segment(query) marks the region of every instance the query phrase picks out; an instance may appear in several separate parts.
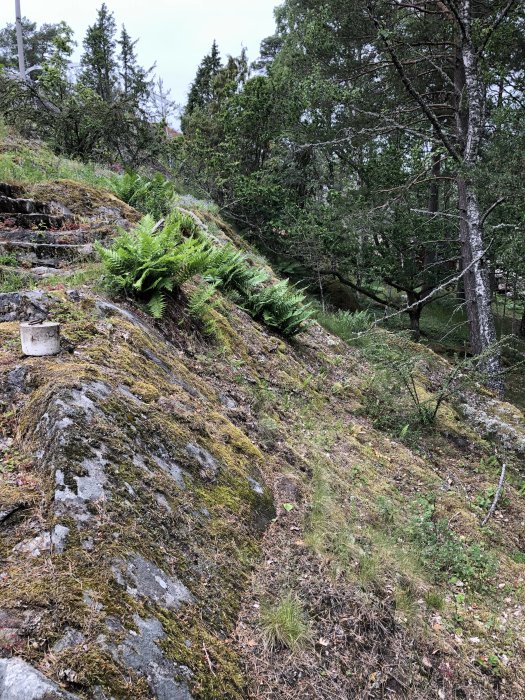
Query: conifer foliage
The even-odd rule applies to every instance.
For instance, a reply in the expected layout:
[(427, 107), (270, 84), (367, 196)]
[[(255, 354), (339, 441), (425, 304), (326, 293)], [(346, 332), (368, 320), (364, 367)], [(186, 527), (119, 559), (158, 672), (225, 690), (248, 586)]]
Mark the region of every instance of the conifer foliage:
[(222, 63), (217, 43), (214, 41), (212, 45), (210, 53), (204, 57), (198, 68), (195, 79), (191, 86), (185, 111), (185, 116), (191, 115), (195, 109), (204, 107), (213, 101), (214, 95), (214, 81), (222, 67)]
[(109, 12), (107, 6), (104, 2), (99, 10), (96, 22), (88, 28), (83, 44), (84, 50), (81, 60), (83, 70), (80, 78), (83, 85), (92, 89), (102, 99), (107, 102), (111, 101), (115, 93), (117, 78), (117, 61), (115, 56), (116, 42), (115, 38), (116, 30), (116, 25), (113, 13)]
[[(71, 64), (74, 43), (72, 30), (66, 25), (45, 25), (38, 31), (27, 19), (23, 25), (26, 37), (33, 40), (32, 53), (40, 59), (38, 71), (32, 73), (28, 81), (18, 81), (13, 73), (0, 73), (0, 115), (6, 122), (15, 125), (24, 135), (45, 138), (57, 152), (87, 160), (117, 161), (132, 168), (159, 157), (168, 147), (166, 131), (166, 109), (160, 119), (155, 102), (153, 68), (143, 68), (139, 63), (136, 50), (137, 43), (123, 25), (118, 35), (115, 16), (104, 2), (99, 9), (94, 23), (89, 26), (84, 39), (79, 71), (75, 71)], [(16, 37), (8, 26), (0, 35), (0, 63), (12, 67), (16, 54)]]

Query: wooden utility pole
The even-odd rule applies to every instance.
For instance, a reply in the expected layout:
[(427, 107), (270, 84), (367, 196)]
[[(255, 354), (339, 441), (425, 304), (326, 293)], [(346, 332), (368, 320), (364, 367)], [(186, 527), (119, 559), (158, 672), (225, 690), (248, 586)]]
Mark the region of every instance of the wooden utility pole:
[(16, 30), (17, 42), (18, 54), (19, 70), (20, 78), (25, 81), (26, 77), (25, 61), (24, 52), (22, 29), (21, 13), (20, 0), (15, 0), (16, 22)]

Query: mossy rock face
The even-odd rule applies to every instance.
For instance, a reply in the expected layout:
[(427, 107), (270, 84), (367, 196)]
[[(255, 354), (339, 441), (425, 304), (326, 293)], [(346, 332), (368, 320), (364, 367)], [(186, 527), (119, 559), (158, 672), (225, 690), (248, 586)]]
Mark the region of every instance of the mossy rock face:
[[(372, 692), (418, 700), (439, 696), (442, 688), (482, 700), (524, 698), (523, 643), (523, 490), (522, 486), (523, 416), (513, 408), (473, 389), (453, 403), (444, 401), (434, 425), (417, 433), (417, 440), (404, 445), (395, 433), (377, 431), (363, 408), (374, 362), (314, 324), (289, 344), (249, 317), (226, 297), (215, 310), (226, 347), (207, 341), (188, 317), (183, 298), (174, 300), (162, 322), (155, 322), (126, 303), (112, 303), (83, 287), (71, 293), (54, 284), (46, 290), (45, 314), (61, 323), (65, 351), (53, 358), (25, 358), (20, 355), (17, 321), (0, 322), (0, 624), (0, 700), (7, 664), (43, 684), (49, 698), (185, 700), (363, 697)], [(458, 582), (436, 567), (414, 536), (414, 521), (426, 504), (435, 508), (436, 522), (448, 520), (455, 552), (469, 551), (481, 561), (490, 552), (500, 567)], [(269, 646), (263, 611), (276, 608), (289, 595), (300, 603), (309, 632), (298, 650)], [(451, 370), (445, 360), (399, 336), (375, 330), (382, 343), (424, 359), (415, 379), (419, 399), (430, 399)], [(508, 483), (489, 527), (479, 528), (498, 474), (492, 449), (478, 434), (492, 435), (505, 445), (509, 458)], [(25, 309), (19, 297), (9, 297), (7, 313)]]
[(90, 187), (84, 184), (70, 180), (53, 180), (28, 186), (28, 193), (34, 198), (44, 202), (51, 202), (55, 201), (66, 207), (70, 212), (77, 216), (87, 218), (98, 218), (118, 223), (138, 221), (141, 215), (134, 209), (106, 190)]
[[(20, 518), (13, 518), (0, 554), (6, 560), (5, 577), (0, 582), (0, 614), (18, 617), (29, 610), (34, 621), (30, 636), (43, 641), (24, 652), (25, 624), (12, 624), (15, 631), (2, 652), (19, 652), (57, 682), (66, 680), (81, 696), (91, 697), (94, 686), (114, 697), (176, 699), (244, 697), (245, 682), (239, 660), (228, 640), (234, 629), (243, 591), (259, 552), (262, 534), (276, 512), (260, 472), (264, 457), (250, 439), (223, 414), (221, 400), (203, 378), (191, 375), (173, 347), (132, 314), (100, 319), (96, 304), (74, 305), (65, 299), (56, 303), (69, 328), (88, 325), (91, 329), (77, 354), (28, 360), (16, 386), (18, 443), (31, 460), (32, 486), (38, 496), (24, 499)], [(30, 517), (27, 504), (39, 502), (39, 517)], [(210, 674), (202, 643), (214, 660), (214, 674)]]

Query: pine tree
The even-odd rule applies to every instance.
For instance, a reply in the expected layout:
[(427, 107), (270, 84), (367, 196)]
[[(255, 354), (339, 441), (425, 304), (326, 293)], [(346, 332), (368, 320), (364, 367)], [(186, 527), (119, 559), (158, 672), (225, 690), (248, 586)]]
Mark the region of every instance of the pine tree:
[[(46, 59), (54, 53), (54, 43), (56, 38), (72, 32), (72, 31), (64, 21), (57, 24), (43, 24), (39, 27), (24, 16), (22, 22), (22, 29), (26, 67), (42, 66)], [(16, 29), (15, 24), (7, 24), (0, 32), (0, 65), (12, 68), (18, 68)], [(30, 76), (34, 79), (38, 75), (38, 71), (32, 71)]]
[(92, 89), (106, 102), (111, 102), (114, 96), (117, 79), (117, 63), (115, 55), (116, 43), (115, 39), (116, 27), (113, 14), (109, 10), (104, 2), (97, 14), (97, 21), (88, 28), (83, 44), (84, 50), (81, 60), (83, 71), (80, 79), (83, 85)]
[(184, 111), (184, 117), (191, 115), (194, 110), (198, 108), (202, 108), (211, 102), (214, 97), (214, 80), (222, 68), (222, 63), (218, 47), (214, 40), (210, 54), (206, 55), (199, 66), (197, 72), (195, 79), (190, 88), (187, 104)]

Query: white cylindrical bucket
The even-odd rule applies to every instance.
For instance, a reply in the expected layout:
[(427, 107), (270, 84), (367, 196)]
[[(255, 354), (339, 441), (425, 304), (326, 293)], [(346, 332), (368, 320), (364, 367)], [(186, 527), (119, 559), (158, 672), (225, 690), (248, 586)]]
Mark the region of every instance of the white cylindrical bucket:
[(43, 322), (38, 324), (20, 323), (20, 332), (22, 351), (26, 356), (42, 356), (59, 354), (60, 348), (60, 327), (59, 323), (53, 322)]

